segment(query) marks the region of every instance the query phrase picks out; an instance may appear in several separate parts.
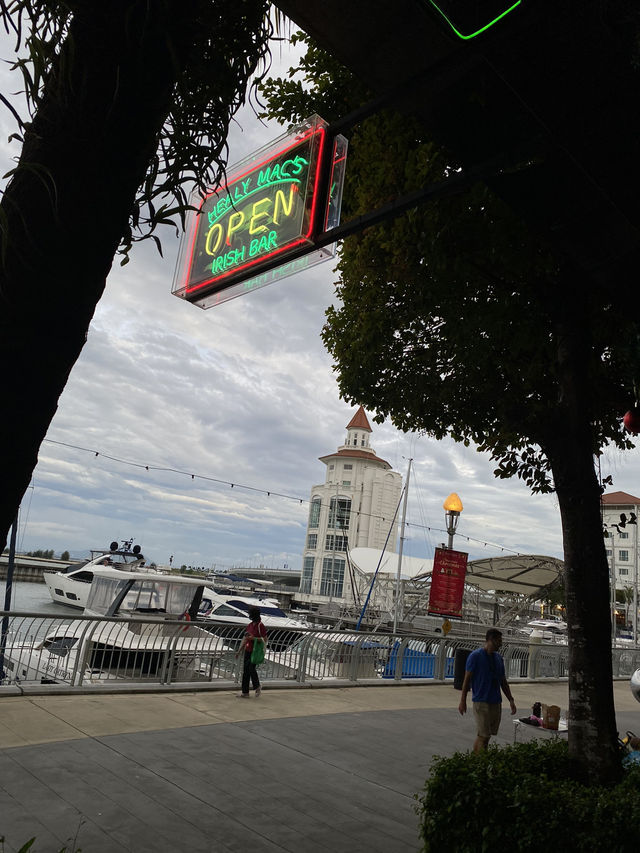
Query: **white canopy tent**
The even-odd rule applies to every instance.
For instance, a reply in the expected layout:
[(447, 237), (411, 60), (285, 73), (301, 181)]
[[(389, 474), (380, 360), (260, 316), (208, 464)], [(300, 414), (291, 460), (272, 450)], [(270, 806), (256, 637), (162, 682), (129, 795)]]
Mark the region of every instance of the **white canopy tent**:
[[(467, 568), (466, 582), (476, 586), (485, 591), (496, 591), (532, 595), (548, 586), (560, 577), (563, 567), (563, 561), (558, 558), (548, 556), (523, 554), (486, 558), (470, 561)], [(349, 553), (350, 559), (354, 567), (366, 575), (372, 575), (380, 563), (379, 575), (397, 577), (399, 554), (391, 552), (383, 552), (379, 549), (367, 548), (354, 548)], [(401, 566), (401, 580), (424, 578), (431, 573), (433, 566), (433, 559), (403, 556)]]
[(539, 555), (509, 555), (471, 561), (468, 565), (466, 582), (474, 585), (485, 591), (508, 592), (531, 596), (549, 586), (561, 576), (564, 564), (559, 558)]
[[(560, 578), (564, 562), (556, 557), (523, 554), (486, 558), (468, 562), (466, 584), (475, 587), (484, 593), (491, 592), (510, 595), (515, 594), (534, 597)], [(378, 573), (372, 596), (371, 604), (390, 613), (395, 606), (399, 554), (371, 548), (354, 548), (349, 553), (349, 559), (359, 581), (358, 586), (361, 599), (365, 596), (377, 568)], [(433, 563), (432, 559), (403, 556), (400, 569), (401, 581), (399, 611), (403, 612), (405, 594), (412, 592), (414, 603), (411, 609), (415, 611), (420, 596), (427, 593)]]
[[(355, 568), (367, 575), (374, 574), (380, 563), (379, 574), (387, 576), (392, 575), (395, 579), (397, 575), (399, 555), (393, 552), (384, 552), (379, 549), (364, 547), (359, 547), (350, 550), (349, 555), (351, 561)], [(409, 557), (403, 555), (401, 567), (401, 579), (407, 579), (420, 575), (429, 574), (433, 569), (433, 559)]]

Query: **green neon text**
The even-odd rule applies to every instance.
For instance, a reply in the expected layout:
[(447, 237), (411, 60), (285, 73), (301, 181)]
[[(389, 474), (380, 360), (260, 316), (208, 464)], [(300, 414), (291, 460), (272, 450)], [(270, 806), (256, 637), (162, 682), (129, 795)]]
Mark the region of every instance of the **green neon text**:
[(492, 20), (481, 27), (474, 32), (465, 35), (459, 31), (451, 20), (443, 10), (439, 6), (435, 0), (427, 0), (438, 12), (446, 21), (457, 36), (464, 40), (469, 40), (479, 35), (487, 30), (494, 25), (521, 4), (522, 0), (517, 0), (508, 8), (498, 15)]
[(216, 221), (208, 230), (205, 241), (205, 252), (209, 255), (217, 255), (223, 245), (230, 246), (233, 237), (246, 229), (253, 236), (270, 230), (270, 225), (279, 225), (283, 219), (290, 216), (294, 207), (294, 200), (297, 194), (297, 185), (291, 184), (288, 197), (283, 190), (277, 190), (274, 197), (267, 196), (240, 210), (233, 210), (225, 224)]
[(254, 176), (252, 175), (238, 182), (229, 193), (218, 201), (211, 211), (207, 212), (209, 226), (215, 225), (224, 215), (251, 196), (269, 187), (281, 184), (300, 184), (302, 175), (309, 164), (305, 158), (298, 156), (267, 167), (259, 172), (254, 184)]

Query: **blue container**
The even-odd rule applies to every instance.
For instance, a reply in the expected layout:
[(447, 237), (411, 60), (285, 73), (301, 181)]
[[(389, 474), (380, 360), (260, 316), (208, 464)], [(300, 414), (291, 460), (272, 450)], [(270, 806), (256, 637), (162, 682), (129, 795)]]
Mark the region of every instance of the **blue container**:
[[(433, 678), (435, 669), (435, 655), (430, 653), (419, 651), (409, 648), (405, 648), (402, 660), (402, 678)], [(396, 674), (396, 670), (399, 647), (399, 643), (397, 641), (392, 648), (389, 659), (385, 667), (382, 678), (394, 678)]]

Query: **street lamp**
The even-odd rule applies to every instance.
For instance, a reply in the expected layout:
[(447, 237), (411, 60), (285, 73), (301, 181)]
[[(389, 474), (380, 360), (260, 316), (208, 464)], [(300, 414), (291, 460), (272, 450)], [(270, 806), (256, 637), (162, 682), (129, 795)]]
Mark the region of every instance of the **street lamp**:
[(458, 521), (463, 508), (462, 502), (456, 493), (453, 493), (448, 496), (443, 505), (445, 512), (445, 519), (446, 529), (449, 537), (447, 546), (449, 550), (453, 550), (453, 538), (456, 532)]

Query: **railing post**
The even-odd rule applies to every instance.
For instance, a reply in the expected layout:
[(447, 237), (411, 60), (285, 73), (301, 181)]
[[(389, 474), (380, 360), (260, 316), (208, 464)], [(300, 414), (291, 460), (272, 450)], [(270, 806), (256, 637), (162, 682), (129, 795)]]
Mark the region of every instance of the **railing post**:
[(73, 670), (71, 674), (70, 682), (72, 686), (82, 686), (84, 673), (86, 667), (89, 650), (89, 646), (93, 633), (97, 627), (98, 622), (91, 619), (83, 630), (78, 642), (78, 652)]
[(175, 657), (175, 653), (179, 632), (182, 628), (174, 625), (174, 633), (171, 635), (167, 635), (167, 645), (162, 668), (159, 677), (159, 684), (171, 684), (171, 673), (173, 660)]
[(357, 682), (358, 678), (357, 677), (358, 668), (362, 654), (362, 646), (364, 641), (364, 637), (358, 636), (355, 641), (352, 647), (352, 652), (349, 670), (349, 681), (353, 682)]
[(305, 636), (301, 645), (302, 649), (297, 662), (296, 679), (299, 683), (305, 683), (306, 679), (306, 665), (308, 657), (308, 650), (313, 634), (311, 632)]
[(404, 637), (398, 647), (396, 658), (396, 662), (394, 676), (394, 681), (401, 681), (403, 668), (404, 652), (408, 645), (408, 639)]
[(434, 679), (445, 681), (446, 657), (446, 644), (444, 638), (438, 638), (437, 641), (438, 646), (437, 647), (436, 657), (434, 671)]

